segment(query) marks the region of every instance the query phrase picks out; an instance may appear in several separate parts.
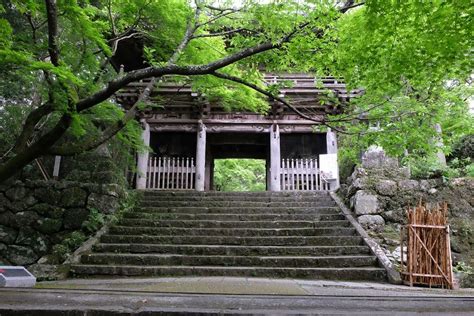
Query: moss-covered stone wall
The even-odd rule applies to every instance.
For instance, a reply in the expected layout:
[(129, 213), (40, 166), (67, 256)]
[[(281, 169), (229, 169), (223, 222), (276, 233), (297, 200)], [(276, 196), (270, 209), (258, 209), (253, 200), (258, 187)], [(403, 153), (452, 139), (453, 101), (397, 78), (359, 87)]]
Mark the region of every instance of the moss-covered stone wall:
[[(126, 193), (121, 186), (114, 184), (105, 184), (85, 183), (69, 181), (41, 181), (17, 181), (0, 186), (0, 264), (25, 265), (30, 265), (36, 262), (45, 255), (53, 253), (54, 247), (68, 240), (82, 239), (87, 233), (94, 229), (95, 222), (105, 214), (112, 214), (118, 209), (120, 201)], [(85, 234), (78, 233), (78, 229), (85, 232)], [(78, 244), (84, 240), (77, 240)]]

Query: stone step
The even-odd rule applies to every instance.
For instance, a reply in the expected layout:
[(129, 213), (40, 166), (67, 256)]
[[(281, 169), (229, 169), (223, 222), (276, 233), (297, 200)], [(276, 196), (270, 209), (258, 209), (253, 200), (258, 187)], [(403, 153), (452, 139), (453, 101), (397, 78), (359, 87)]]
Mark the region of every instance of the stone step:
[(141, 219), (135, 219), (125, 218), (119, 221), (119, 226), (148, 227), (165, 227), (176, 228), (180, 227), (185, 228), (232, 228), (236, 227), (243, 228), (295, 228), (293, 227), (308, 228), (335, 227), (345, 227), (350, 226), (350, 222), (346, 220), (330, 221), (308, 221), (296, 220), (250, 221), (239, 221), (225, 220), (221, 221), (203, 220), (163, 220)]
[(337, 255), (370, 255), (370, 249), (366, 246), (301, 246), (297, 247), (275, 246), (240, 246), (218, 245), (210, 245), (206, 244), (200, 245), (195, 245), (149, 244), (114, 244), (100, 243), (93, 246), (94, 252), (132, 253), (153, 253), (170, 254), (168, 253), (187, 255), (218, 255), (241, 256), (276, 256), (289, 255), (314, 256)]
[[(222, 196), (216, 197), (202, 196), (194, 196), (184, 197), (180, 198), (172, 196), (146, 196), (141, 199), (141, 201), (154, 202), (173, 202), (180, 201), (192, 203), (197, 202), (210, 202), (214, 201), (216, 202), (225, 201), (238, 202), (244, 200), (242, 196)], [(252, 202), (263, 202), (265, 203), (282, 202), (333, 202), (333, 199), (329, 196), (318, 197), (308, 196), (298, 196), (294, 197), (249, 197), (244, 199)]]
[(375, 267), (339, 268), (296, 268), (248, 267), (195, 266), (153, 266), (131, 265), (71, 265), (71, 272), (76, 275), (80, 275), (84, 276), (88, 275), (101, 276), (111, 275), (118, 276), (230, 276), (253, 277), (288, 278), (311, 279), (315, 280), (320, 279), (342, 280), (353, 281), (380, 281), (386, 279), (386, 273), (384, 269)]
[(134, 218), (160, 220), (201, 220), (220, 221), (224, 220), (245, 221), (254, 221), (267, 220), (271, 221), (276, 220), (300, 220), (323, 221), (345, 220), (345, 216), (343, 214), (334, 212), (330, 213), (291, 213), (287, 214), (281, 213), (261, 213), (245, 214), (231, 213), (233, 214), (225, 213), (166, 213), (150, 212), (136, 211), (134, 212), (128, 212), (123, 214), (123, 218)]
[(242, 197), (287, 197), (291, 198), (298, 197), (325, 197), (330, 196), (329, 191), (288, 191), (272, 192), (268, 191), (254, 192), (230, 192), (212, 191), (200, 192), (192, 190), (167, 191), (167, 190), (146, 190), (142, 192), (143, 197), (156, 196), (161, 197), (168, 196), (172, 196), (182, 198), (191, 197), (235, 197), (233, 196)]
[(192, 236), (234, 236), (238, 237), (253, 236), (350, 236), (355, 234), (356, 230), (352, 227), (340, 227), (318, 228), (194, 228), (144, 227), (113, 226), (108, 229), (111, 234), (130, 235), (169, 235)]
[(95, 253), (83, 255), (80, 260), (84, 264), (90, 264), (133, 265), (138, 265), (155, 266), (162, 265), (207, 266), (236, 266), (281, 267), (332, 267), (336, 268), (345, 267), (352, 267), (375, 266), (376, 262), (376, 256), (325, 256), (321, 257), (309, 256), (214, 256), (197, 256), (170, 254), (133, 254)]
[(329, 246), (345, 246), (364, 245), (362, 237), (356, 235), (354, 236), (279, 236), (263, 237), (219, 236), (181, 236), (175, 235), (171, 236), (167, 235), (161, 236), (125, 235), (104, 234), (100, 239), (102, 243), (116, 243), (139, 244), (210, 244), (214, 245), (265, 246)]
[(301, 202), (255, 202), (246, 200), (242, 201), (188, 201), (142, 201), (140, 204), (141, 207), (201, 207), (211, 208), (214, 207), (221, 208), (226, 207), (251, 208), (269, 208), (282, 207), (286, 208), (301, 207), (335, 207), (336, 205), (334, 201), (330, 201), (326, 202), (325, 201)]
[(244, 208), (240, 207), (186, 207), (145, 207), (137, 208), (136, 211), (143, 213), (214, 213), (220, 213), (243, 214), (277, 213), (284, 214), (297, 214), (312, 213), (316, 214), (321, 213), (327, 214), (328, 213), (340, 213), (340, 210), (336, 207), (261, 207)]

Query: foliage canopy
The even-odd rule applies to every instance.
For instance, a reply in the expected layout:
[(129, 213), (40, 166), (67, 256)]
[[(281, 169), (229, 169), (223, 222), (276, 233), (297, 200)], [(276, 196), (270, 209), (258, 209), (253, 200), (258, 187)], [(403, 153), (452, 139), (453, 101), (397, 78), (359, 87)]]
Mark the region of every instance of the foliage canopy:
[[(473, 121), (466, 101), (472, 96), (473, 42), (473, 6), (469, 0), (449, 1), (377, 1), (294, 0), (252, 1), (170, 0), (2, 0), (0, 6), (0, 141), (0, 183), (33, 160), (44, 155), (72, 155), (92, 149), (118, 135), (118, 140), (134, 148), (140, 147), (140, 128), (134, 119), (138, 105), (127, 110), (115, 104), (112, 95), (128, 83), (140, 79), (173, 75), (178, 80), (191, 82), (194, 89), (203, 93), (227, 107), (263, 112), (267, 110), (267, 98), (276, 92), (262, 83), (262, 70), (280, 72), (313, 72), (316, 76), (331, 75), (343, 77), (349, 86), (365, 89), (364, 96), (354, 101), (344, 114), (318, 123), (345, 133), (344, 141), (346, 159), (354, 159), (360, 150), (370, 144), (381, 145), (394, 155), (429, 156), (435, 149), (429, 140), (436, 136), (433, 126), (441, 123), (446, 151), (461, 136), (473, 133)], [(119, 42), (133, 36), (143, 41), (145, 64), (143, 68), (118, 75), (109, 63), (116, 51)]]

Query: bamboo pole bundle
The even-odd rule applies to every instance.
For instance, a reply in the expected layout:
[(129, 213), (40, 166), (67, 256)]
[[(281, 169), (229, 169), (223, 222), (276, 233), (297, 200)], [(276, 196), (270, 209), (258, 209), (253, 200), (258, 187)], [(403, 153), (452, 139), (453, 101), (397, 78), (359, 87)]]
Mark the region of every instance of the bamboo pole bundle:
[(446, 202), (429, 207), (421, 201), (416, 207), (407, 209), (407, 221), (406, 230), (401, 233), (401, 245), (403, 250), (404, 242), (404, 236), (406, 231), (407, 259), (406, 267), (402, 264), (402, 272), (405, 282), (413, 286), (413, 284), (420, 284), (430, 286), (439, 286), (448, 288), (452, 288), (453, 284), (452, 278), (451, 255), (449, 233), (449, 228), (447, 220), (447, 214), (448, 210)]

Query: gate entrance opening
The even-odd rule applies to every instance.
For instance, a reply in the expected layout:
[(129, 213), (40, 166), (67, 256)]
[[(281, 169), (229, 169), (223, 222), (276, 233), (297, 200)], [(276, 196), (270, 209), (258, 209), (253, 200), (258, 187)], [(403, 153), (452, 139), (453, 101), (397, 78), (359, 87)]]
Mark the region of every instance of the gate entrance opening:
[(265, 191), (267, 182), (266, 161), (262, 159), (216, 159), (213, 164), (212, 190), (221, 191), (228, 191), (248, 192)]

